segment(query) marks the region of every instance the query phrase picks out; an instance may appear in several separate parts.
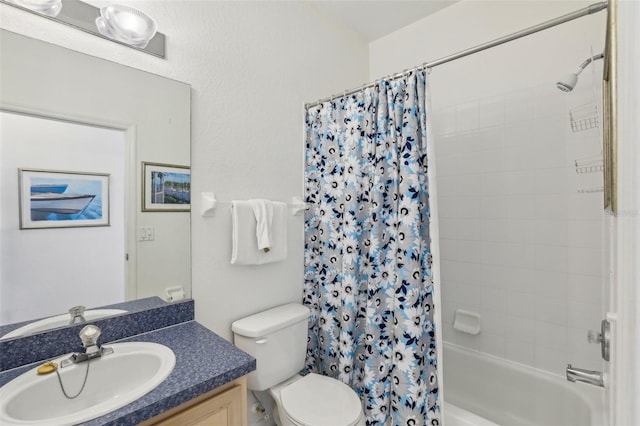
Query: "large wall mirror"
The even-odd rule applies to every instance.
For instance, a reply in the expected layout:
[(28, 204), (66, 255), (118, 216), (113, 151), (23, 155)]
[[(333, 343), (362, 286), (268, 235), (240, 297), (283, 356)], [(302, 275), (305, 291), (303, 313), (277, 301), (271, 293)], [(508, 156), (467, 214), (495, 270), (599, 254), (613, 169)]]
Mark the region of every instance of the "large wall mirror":
[[(190, 201), (190, 89), (189, 85), (0, 29), (0, 163), (0, 219), (2, 236), (0, 246), (0, 327), (66, 313), (72, 306), (83, 305), (90, 309), (151, 296), (168, 299), (167, 289), (183, 289), (185, 298), (191, 295), (190, 234), (190, 211), (184, 203)], [(165, 180), (158, 190), (165, 195), (180, 190), (179, 201), (159, 198), (157, 209), (149, 209), (143, 198), (159, 186), (143, 176), (146, 170), (155, 179), (159, 176)], [(70, 205), (80, 196), (92, 199), (88, 207)], [(50, 206), (56, 202), (55, 212), (36, 213), (36, 206)], [(87, 217), (74, 216), (65, 209), (79, 208)], [(82, 184), (101, 185), (99, 191), (83, 189)]]

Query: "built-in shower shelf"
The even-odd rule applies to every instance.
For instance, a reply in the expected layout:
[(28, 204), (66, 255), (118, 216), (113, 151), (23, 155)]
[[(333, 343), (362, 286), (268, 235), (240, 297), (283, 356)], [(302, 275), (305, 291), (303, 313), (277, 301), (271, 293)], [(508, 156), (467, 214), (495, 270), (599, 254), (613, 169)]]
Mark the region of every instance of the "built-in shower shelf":
[(595, 193), (604, 192), (604, 187), (594, 187), (590, 188), (586, 188), (578, 189), (578, 193), (582, 194)]
[(581, 160), (583, 161), (575, 160), (575, 169), (578, 174), (588, 173), (603, 172), (604, 168), (603, 158), (599, 158), (591, 160)]
[(586, 104), (570, 110), (569, 115), (571, 128), (573, 132), (578, 132), (595, 128), (599, 128), (599, 117), (597, 104)]

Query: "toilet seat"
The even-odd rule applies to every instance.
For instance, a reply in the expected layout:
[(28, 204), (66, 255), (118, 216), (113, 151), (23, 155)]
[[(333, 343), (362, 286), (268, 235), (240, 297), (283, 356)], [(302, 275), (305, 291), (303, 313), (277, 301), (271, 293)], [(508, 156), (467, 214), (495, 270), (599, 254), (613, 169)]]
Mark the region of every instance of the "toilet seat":
[(353, 389), (338, 380), (317, 374), (311, 373), (279, 390), (282, 409), (292, 422), (304, 426), (351, 426), (357, 424), (362, 415), (361, 401)]

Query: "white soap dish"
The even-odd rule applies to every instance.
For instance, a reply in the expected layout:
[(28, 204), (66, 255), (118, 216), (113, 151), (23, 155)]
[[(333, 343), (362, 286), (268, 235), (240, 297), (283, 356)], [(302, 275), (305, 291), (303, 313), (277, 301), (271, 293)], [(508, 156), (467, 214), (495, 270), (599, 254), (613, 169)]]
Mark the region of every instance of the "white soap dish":
[(467, 334), (476, 335), (480, 333), (480, 316), (478, 313), (464, 310), (460, 309), (456, 309), (453, 327), (457, 330)]

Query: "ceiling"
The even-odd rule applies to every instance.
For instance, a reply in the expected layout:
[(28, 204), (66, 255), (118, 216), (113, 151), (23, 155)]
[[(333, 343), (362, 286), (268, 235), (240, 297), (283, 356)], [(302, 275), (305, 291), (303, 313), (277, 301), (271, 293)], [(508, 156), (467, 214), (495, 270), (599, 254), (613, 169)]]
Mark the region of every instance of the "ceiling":
[(314, 0), (315, 7), (360, 34), (369, 42), (382, 37), (455, 3), (460, 0)]

